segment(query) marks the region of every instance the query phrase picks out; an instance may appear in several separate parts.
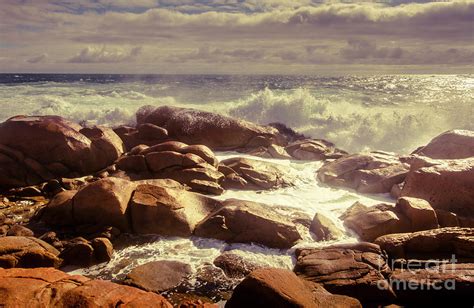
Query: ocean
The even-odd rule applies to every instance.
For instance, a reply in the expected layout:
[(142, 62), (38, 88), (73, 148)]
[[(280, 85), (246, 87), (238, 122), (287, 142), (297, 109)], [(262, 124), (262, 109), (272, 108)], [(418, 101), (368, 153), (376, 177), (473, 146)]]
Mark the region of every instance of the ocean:
[(262, 124), (281, 122), (311, 137), (327, 139), (349, 152), (377, 149), (402, 153), (409, 153), (441, 132), (451, 129), (474, 129), (474, 75), (395, 75), (327, 77), (307, 76), (252, 76), (230, 75), (95, 75), (73, 74), (0, 74), (0, 120), (19, 114), (57, 114), (85, 124), (117, 125), (127, 123), (133, 123), (136, 110), (145, 105), (171, 105), (196, 108), (235, 116)]
[[(18, 114), (39, 115), (56, 114), (87, 125), (106, 125), (133, 124), (135, 112), (144, 105), (170, 105), (195, 108), (238, 117), (262, 124), (280, 122), (310, 137), (327, 139), (346, 151), (384, 150), (404, 154), (409, 153), (441, 132), (452, 129), (474, 129), (474, 75), (395, 75), (330, 77), (300, 76), (161, 75), (2, 74), (0, 78), (0, 121)], [(333, 242), (314, 242), (307, 229), (301, 231), (305, 239), (290, 250), (271, 249), (256, 245), (244, 244), (228, 244), (217, 240), (197, 238), (152, 237), (130, 237), (127, 245), (117, 246), (111, 262), (73, 271), (87, 276), (114, 279), (123, 278), (133, 267), (153, 260), (168, 259), (184, 261), (192, 266), (195, 273), (212, 262), (221, 252), (230, 250), (271, 266), (293, 268), (293, 250), (298, 247), (327, 245)], [(227, 191), (217, 199), (236, 198), (266, 203), (286, 215), (306, 215), (311, 218), (321, 212), (343, 229), (339, 215), (357, 200), (368, 206), (382, 202), (394, 203), (389, 195), (363, 195), (349, 190), (330, 188), (318, 182), (315, 175), (322, 162), (308, 162), (272, 159), (264, 159), (273, 163), (287, 165), (297, 186), (270, 191)], [(223, 159), (243, 154), (229, 152), (217, 152), (218, 159)], [(349, 233), (337, 242), (352, 242), (357, 240)]]

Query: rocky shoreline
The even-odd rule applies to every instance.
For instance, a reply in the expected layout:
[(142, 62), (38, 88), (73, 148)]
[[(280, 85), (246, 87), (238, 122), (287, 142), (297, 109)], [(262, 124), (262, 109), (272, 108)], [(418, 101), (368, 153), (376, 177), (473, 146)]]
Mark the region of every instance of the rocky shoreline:
[[(81, 306), (88, 307), (125, 305), (155, 307), (213, 307), (217, 300), (229, 307), (355, 307), (396, 304), (406, 306), (455, 302), (472, 307), (473, 301), (469, 296), (474, 286), (474, 132), (457, 130), (445, 132), (409, 155), (399, 155), (379, 151), (349, 154), (327, 141), (307, 138), (280, 124), (261, 126), (245, 121), (203, 111), (165, 106), (139, 109), (136, 127), (83, 127), (57, 116), (16, 116), (0, 124), (0, 281), (0, 306)], [(62, 272), (68, 267), (86, 267), (111, 260), (116, 245), (123, 245), (128, 234), (210, 238), (232, 243), (250, 243), (276, 249), (291, 249), (303, 238), (302, 229), (309, 230), (321, 247), (299, 247), (292, 251), (296, 260), (294, 270), (270, 268), (226, 251), (195, 276), (205, 287), (193, 293), (186, 285), (192, 270), (187, 263), (165, 260), (139, 265), (120, 281), (97, 280)], [(390, 194), (396, 200), (395, 205), (382, 203), (371, 207), (356, 202), (339, 217), (347, 230), (341, 230), (322, 214), (311, 217), (291, 217), (263, 203), (234, 199), (221, 200), (216, 197), (228, 190), (272, 190), (295, 185), (295, 180), (283, 166), (256, 159), (249, 159), (248, 155), (275, 159), (325, 162), (315, 175), (321, 183), (340, 189), (348, 189), (365, 194)], [(324, 245), (324, 241), (339, 239), (344, 232), (354, 233), (361, 242), (349, 244)], [(215, 151), (236, 151), (247, 155), (218, 161)]]

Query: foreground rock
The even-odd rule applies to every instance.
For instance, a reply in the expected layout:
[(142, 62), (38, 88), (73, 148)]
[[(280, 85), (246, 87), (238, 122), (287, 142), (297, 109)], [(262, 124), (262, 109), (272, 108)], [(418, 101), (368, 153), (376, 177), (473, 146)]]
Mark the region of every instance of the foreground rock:
[(220, 170), (226, 174), (222, 184), (225, 188), (234, 189), (247, 190), (274, 189), (293, 185), (293, 180), (288, 176), (289, 170), (282, 165), (274, 164), (259, 160), (238, 157), (227, 159), (221, 162)]
[(355, 232), (360, 239), (366, 241), (372, 241), (381, 236), (387, 234), (409, 232), (424, 230), (435, 229), (439, 226), (436, 212), (427, 201), (415, 198), (401, 197), (394, 206), (387, 204), (380, 204), (370, 207), (366, 207), (359, 203), (355, 204), (351, 207), (341, 216), (347, 228)]
[(451, 259), (454, 254), (456, 258), (463, 258), (474, 259), (474, 228), (461, 228), (453, 227), (451, 228), (443, 228), (411, 233), (391, 234), (382, 236), (376, 239), (375, 243), (388, 253), (389, 257), (393, 259), (422, 259), (426, 260), (436, 258)]
[(231, 199), (223, 202), (181, 189), (171, 188), (162, 185), (140, 184), (117, 178), (105, 178), (85, 186), (76, 193), (70, 192), (64, 192), (56, 195), (46, 207), (42, 215), (42, 220), (47, 223), (54, 224), (60, 221), (60, 217), (64, 217), (63, 225), (77, 226), (82, 225), (92, 225), (106, 227), (110, 226), (118, 228), (123, 232), (132, 232), (140, 234), (158, 234), (168, 236), (189, 236), (193, 234), (204, 237), (215, 238), (231, 242), (240, 242), (244, 243), (253, 242), (276, 248), (290, 248), (300, 237), (294, 223), (290, 221), (267, 205), (247, 201)]
[(458, 214), (462, 216), (474, 216), (474, 158), (450, 160), (423, 160), (412, 163), (412, 167), (406, 179), (401, 195), (419, 198), (429, 201), (433, 208), (437, 210), (444, 210)]
[(163, 297), (155, 293), (147, 292), (131, 287), (119, 285), (108, 281), (100, 280), (91, 280), (85, 277), (77, 275), (72, 276), (60, 271), (50, 268), (26, 269), (0, 269), (0, 306), (11, 307), (117, 307), (121, 306), (136, 307), (173, 307)]
[(173, 141), (169, 141), (149, 147), (142, 145), (132, 149), (132, 151), (123, 156), (117, 161), (116, 166), (119, 171), (115, 173), (121, 177), (120, 171), (125, 172), (125, 177), (133, 180), (142, 179), (172, 179), (188, 186), (192, 189), (199, 192), (214, 194), (222, 194), (223, 189), (219, 184), (224, 175), (216, 169), (218, 162), (214, 154), (207, 146), (201, 145), (189, 145), (179, 142)]
[(323, 248), (299, 249), (296, 252), (297, 262), (294, 270), (300, 277), (310, 281), (322, 284), (326, 290), (332, 293), (350, 296), (358, 299), (364, 304), (375, 303), (379, 304), (384, 303), (390, 303), (395, 299), (395, 295), (385, 278), (390, 274), (390, 269), (386, 263), (379, 246), (368, 243), (356, 243), (358, 244), (336, 245)]
[(139, 266), (133, 269), (127, 276), (124, 282), (127, 284), (149, 291), (157, 293), (169, 290), (175, 288), (185, 281), (185, 280), (192, 272), (191, 267), (187, 264), (176, 261), (154, 261)]
[(287, 220), (285, 216), (260, 203), (253, 202), (234, 199), (231, 199), (223, 202), (223, 206), (212, 213), (196, 227), (194, 234), (198, 236), (220, 239), (228, 242), (251, 243), (259, 243), (269, 247), (285, 249), (292, 247), (301, 237), (296, 228), (295, 224)]
[(6, 188), (15, 187), (20, 187), (38, 184), (55, 178), (68, 177), (72, 178), (93, 173), (106, 167), (115, 161), (124, 151), (124, 146), (121, 140), (112, 130), (103, 127), (85, 128), (57, 116), (38, 116), (32, 117), (16, 116), (0, 124), (0, 187)]
[(25, 268), (44, 267), (59, 267), (61, 264), (61, 260), (59, 257), (59, 251), (44, 241), (31, 237), (8, 236), (6, 237), (0, 237), (0, 267), (6, 268), (21, 267)]
[(272, 144), (280, 144), (284, 143), (283, 139), (275, 128), (269, 127), (261, 126), (245, 121), (217, 114), (197, 110), (166, 106), (155, 108), (151, 106), (147, 106), (140, 109), (137, 113), (137, 125), (150, 123), (163, 128), (167, 130), (169, 136), (172, 138), (188, 144), (202, 144), (207, 146), (214, 150), (232, 150), (244, 148), (253, 148), (261, 146), (268, 146)]
[(434, 138), (426, 145), (416, 150), (413, 154), (416, 154), (436, 159), (462, 159), (472, 157), (474, 157), (474, 131), (464, 130), (450, 130)]
[(332, 186), (350, 188), (362, 193), (386, 193), (390, 192), (393, 186), (403, 182), (408, 172), (409, 166), (400, 160), (400, 158), (388, 153), (382, 152), (372, 152), (365, 154), (355, 154), (343, 157), (331, 162), (327, 163), (318, 170), (317, 177), (322, 182)]
[(416, 305), (421, 306), (432, 305), (436, 307), (447, 307), (456, 303), (456, 307), (471, 307), (473, 302), (472, 297), (472, 291), (474, 288), (474, 263), (465, 263), (463, 264), (447, 264), (434, 266), (429, 268), (405, 270), (401, 269), (394, 270), (390, 278), (391, 283), (396, 290), (398, 301), (403, 304)]
[(332, 295), (321, 287), (298, 278), (294, 273), (288, 270), (280, 269), (267, 268), (257, 270), (253, 272), (242, 281), (235, 289), (230, 300), (226, 304), (227, 308), (240, 307), (306, 307), (310, 308), (325, 307), (361, 307), (360, 303), (356, 299), (345, 296)]

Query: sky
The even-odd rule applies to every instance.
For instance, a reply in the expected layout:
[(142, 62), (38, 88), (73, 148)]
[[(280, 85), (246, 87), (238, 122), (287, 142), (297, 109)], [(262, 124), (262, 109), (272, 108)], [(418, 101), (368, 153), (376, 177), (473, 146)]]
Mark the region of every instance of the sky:
[(377, 2), (294, 0), (55, 0), (0, 0), (0, 72), (19, 73), (159, 73), (179, 74), (183, 73), (276, 74), (338, 74), (342, 72), (361, 73), (474, 73), (474, 0), (433, 2), (424, 1), (390, 0)]

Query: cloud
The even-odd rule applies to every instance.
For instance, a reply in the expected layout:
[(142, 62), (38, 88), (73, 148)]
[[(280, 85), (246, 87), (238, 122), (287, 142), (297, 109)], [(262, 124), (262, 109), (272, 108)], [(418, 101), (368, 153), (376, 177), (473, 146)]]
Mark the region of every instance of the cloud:
[(169, 62), (185, 62), (195, 60), (210, 62), (216, 62), (227, 63), (238, 62), (243, 60), (250, 61), (255, 61), (263, 59), (265, 57), (265, 53), (263, 50), (253, 49), (244, 49), (240, 48), (236, 49), (226, 50), (218, 48), (212, 48), (208, 46), (204, 46), (192, 51), (170, 56), (168, 59)]
[(33, 64), (42, 62), (47, 59), (48, 55), (44, 53), (43, 54), (32, 57), (26, 60), (26, 62), (31, 63)]
[(112, 50), (108, 50), (104, 47), (101, 48), (91, 47), (90, 46), (83, 49), (77, 54), (68, 60), (69, 63), (110, 63), (129, 62), (135, 60), (140, 54), (142, 50), (142, 47), (135, 47), (127, 52), (123, 50), (118, 49)]

